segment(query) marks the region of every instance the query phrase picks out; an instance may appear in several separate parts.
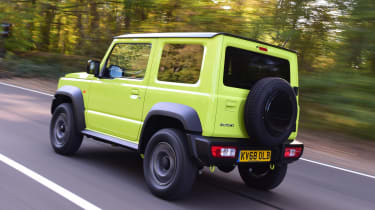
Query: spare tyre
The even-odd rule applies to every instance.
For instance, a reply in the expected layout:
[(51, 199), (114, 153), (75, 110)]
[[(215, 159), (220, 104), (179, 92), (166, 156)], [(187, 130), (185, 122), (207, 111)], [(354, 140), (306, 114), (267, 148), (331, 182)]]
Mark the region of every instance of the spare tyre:
[(291, 86), (286, 80), (275, 77), (267, 77), (256, 82), (251, 89), (246, 101), (244, 115), (245, 126), (250, 138), (261, 145), (269, 146), (273, 146), (281, 144), (287, 140), (293, 130), (294, 131), (296, 126), (297, 106), (296, 96)]

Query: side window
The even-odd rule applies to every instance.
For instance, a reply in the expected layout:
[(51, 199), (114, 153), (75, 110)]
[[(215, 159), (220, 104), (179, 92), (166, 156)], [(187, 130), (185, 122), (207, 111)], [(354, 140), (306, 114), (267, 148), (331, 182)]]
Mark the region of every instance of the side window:
[(143, 79), (144, 77), (148, 62), (150, 52), (151, 48), (151, 44), (141, 44), (125, 43), (123, 44), (116, 44), (113, 49), (106, 64), (106, 69), (104, 73), (104, 77), (117, 78), (124, 78), (139, 79)]
[(204, 46), (197, 44), (166, 44), (164, 47), (160, 63), (158, 74), (158, 80), (172, 82), (193, 84), (198, 82), (200, 74), (203, 56), (204, 50)]

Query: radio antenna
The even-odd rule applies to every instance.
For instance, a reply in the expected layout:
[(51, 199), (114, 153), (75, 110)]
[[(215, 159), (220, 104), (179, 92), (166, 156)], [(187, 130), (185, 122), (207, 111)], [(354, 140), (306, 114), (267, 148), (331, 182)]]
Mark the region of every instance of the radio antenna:
[(286, 39), (282, 45), (283, 49), (289, 40), (291, 36), (290, 34), (287, 39)]

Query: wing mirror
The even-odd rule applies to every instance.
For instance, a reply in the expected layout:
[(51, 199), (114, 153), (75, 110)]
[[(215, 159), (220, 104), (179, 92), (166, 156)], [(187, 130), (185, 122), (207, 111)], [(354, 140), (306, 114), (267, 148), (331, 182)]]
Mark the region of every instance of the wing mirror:
[(92, 60), (88, 60), (87, 68), (87, 72), (88, 74), (92, 74), (96, 76), (98, 76), (99, 72), (100, 62), (98, 61)]

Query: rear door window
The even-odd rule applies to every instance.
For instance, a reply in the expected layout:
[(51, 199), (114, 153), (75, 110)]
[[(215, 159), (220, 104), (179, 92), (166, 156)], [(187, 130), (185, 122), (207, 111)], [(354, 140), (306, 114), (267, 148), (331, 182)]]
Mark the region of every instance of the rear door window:
[(246, 50), (233, 47), (227, 47), (226, 50), (224, 70), (224, 76), (223, 81), (225, 86), (247, 89), (251, 89), (252, 86), (259, 80), (266, 77), (279, 77), (284, 79), (289, 82), (290, 78), (290, 65), (288, 60), (283, 59)]
[(204, 47), (199, 44), (166, 44), (163, 49), (163, 51), (160, 63), (157, 80), (162, 81), (181, 83), (193, 84), (197, 83), (199, 79), (204, 51)]

